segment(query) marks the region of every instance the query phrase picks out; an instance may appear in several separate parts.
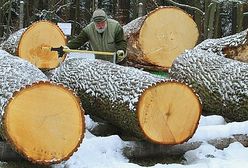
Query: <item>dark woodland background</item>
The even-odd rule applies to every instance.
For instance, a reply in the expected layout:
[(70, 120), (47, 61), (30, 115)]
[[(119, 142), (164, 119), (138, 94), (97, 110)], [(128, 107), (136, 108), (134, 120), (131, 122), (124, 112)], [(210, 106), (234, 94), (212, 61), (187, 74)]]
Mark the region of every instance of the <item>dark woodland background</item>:
[(232, 1), (216, 0), (136, 0), (0, 0), (0, 41), (5, 39), (13, 32), (23, 27), (27, 27), (33, 22), (44, 19), (49, 20), (55, 23), (62, 22), (68, 22), (72, 23), (72, 37), (78, 34), (83, 27), (90, 22), (93, 11), (97, 8), (103, 8), (107, 13), (109, 17), (118, 20), (123, 25), (138, 17), (146, 14), (160, 6), (176, 6), (188, 12), (193, 17), (197, 24), (201, 35), (199, 41), (209, 38), (214, 38), (226, 36), (243, 30), (248, 27), (248, 0)]

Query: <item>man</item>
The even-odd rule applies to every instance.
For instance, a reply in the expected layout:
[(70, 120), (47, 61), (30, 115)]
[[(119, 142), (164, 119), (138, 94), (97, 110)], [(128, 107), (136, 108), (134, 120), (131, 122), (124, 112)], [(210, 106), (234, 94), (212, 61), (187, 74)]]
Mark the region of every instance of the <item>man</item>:
[[(101, 9), (96, 9), (93, 14), (92, 18), (92, 22), (86, 26), (76, 38), (70, 41), (69, 42), (67, 46), (71, 49), (76, 49), (83, 45), (84, 45), (85, 42), (89, 41), (92, 49), (93, 50), (97, 51), (114, 52), (116, 53), (116, 63), (120, 62), (125, 58), (126, 54), (127, 43), (125, 38), (124, 35), (123, 29), (120, 24), (116, 21), (112, 19), (108, 19), (106, 13)], [(113, 57), (109, 56), (101, 55), (96, 55), (96, 58), (113, 62)]]

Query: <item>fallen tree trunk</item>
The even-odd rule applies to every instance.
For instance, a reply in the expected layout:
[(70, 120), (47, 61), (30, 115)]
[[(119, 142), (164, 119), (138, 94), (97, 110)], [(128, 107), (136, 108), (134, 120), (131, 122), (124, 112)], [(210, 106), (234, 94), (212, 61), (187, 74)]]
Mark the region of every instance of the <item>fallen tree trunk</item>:
[[(81, 142), (84, 134), (84, 119), (83, 110), (80, 105), (79, 99), (75, 96), (73, 92), (61, 85), (49, 82), (46, 76), (38, 69), (33, 65), (28, 62), (17, 57), (13, 56), (2, 50), (0, 50), (0, 83), (1, 93), (0, 95), (1, 129), (3, 133), (3, 137), (8, 142), (9, 142), (13, 149), (29, 160), (35, 163), (46, 164), (58, 163), (69, 158), (77, 148)], [(50, 137), (47, 139), (44, 137)]]
[(197, 96), (190, 87), (182, 83), (172, 80), (166, 80), (133, 68), (121, 66), (100, 60), (88, 60), (77, 58), (79, 59), (69, 59), (65, 62), (56, 70), (52, 80), (56, 82), (61, 83), (71, 88), (80, 96), (82, 104), (88, 114), (94, 115), (109, 122), (125, 131), (129, 132), (133, 135), (140, 138), (149, 140), (156, 143), (169, 144), (173, 144), (182, 143), (192, 136), (197, 126), (201, 111), (201, 105)]
[(228, 58), (236, 60), (243, 62), (248, 63), (248, 29), (246, 30), (236, 34), (218, 39), (209, 39), (204, 41), (195, 48), (200, 48), (200, 49), (215, 53), (218, 55)]
[(196, 48), (187, 52), (183, 54), (175, 60), (169, 74), (171, 78), (183, 81), (189, 83), (196, 91), (199, 95), (203, 103), (203, 112), (206, 114), (216, 114), (221, 115), (227, 119), (234, 121), (241, 121), (248, 120), (248, 78), (247, 74), (248, 68), (248, 64), (233, 60), (223, 57), (211, 52)]
[[(4, 42), (3, 42), (1, 46), (3, 50), (5, 50), (11, 54), (19, 56), (19, 57), (29, 61), (37, 67), (41, 69), (46, 69), (44, 70), (56, 68), (59, 64), (61, 60), (59, 60), (57, 52), (52, 52), (46, 49), (43, 49), (43, 47), (58, 47), (66, 45), (66, 37), (57, 25), (49, 21), (38, 21), (29, 26), (28, 28), (22, 29), (14, 33)], [(62, 60), (65, 58), (63, 56)]]
[(173, 60), (185, 50), (192, 48), (196, 45), (198, 38), (199, 34), (196, 23), (194, 21), (188, 14), (179, 8), (173, 7), (160, 7), (153, 11), (147, 15), (136, 19), (123, 27), (128, 41), (128, 45), (127, 52), (128, 50), (127, 64), (131, 66), (153, 70), (166, 70), (171, 67)]
[(21, 29), (17, 31), (10, 35), (8, 39), (4, 41), (1, 45), (2, 50), (4, 50), (13, 55), (17, 55), (17, 52), (18, 44), (23, 33), (25, 32), (26, 28), (22, 28), (24, 29)]
[(231, 137), (209, 140), (206, 142), (200, 141), (192, 142), (188, 142), (181, 144), (169, 146), (167, 145), (163, 145), (153, 144), (146, 142), (142, 141), (138, 142), (139, 141), (132, 142), (127, 146), (123, 148), (123, 155), (128, 158), (131, 159), (136, 158), (157, 157), (167, 157), (178, 156), (182, 156), (188, 151), (196, 149), (200, 147), (203, 143), (207, 143), (212, 145), (219, 149), (223, 150), (223, 149), (228, 147), (231, 143), (235, 142), (239, 142), (240, 143), (247, 148), (248, 144), (248, 136), (246, 135), (234, 135)]
[(3, 141), (0, 141), (0, 161), (3, 162), (16, 161), (20, 161), (25, 159), (19, 154), (13, 150), (12, 149), (8, 143)]

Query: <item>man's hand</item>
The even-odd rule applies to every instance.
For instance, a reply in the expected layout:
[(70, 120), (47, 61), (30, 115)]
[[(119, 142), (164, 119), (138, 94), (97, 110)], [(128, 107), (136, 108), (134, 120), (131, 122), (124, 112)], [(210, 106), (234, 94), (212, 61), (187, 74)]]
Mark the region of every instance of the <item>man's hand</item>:
[(126, 56), (125, 52), (123, 50), (119, 50), (116, 52), (117, 62), (121, 62)]

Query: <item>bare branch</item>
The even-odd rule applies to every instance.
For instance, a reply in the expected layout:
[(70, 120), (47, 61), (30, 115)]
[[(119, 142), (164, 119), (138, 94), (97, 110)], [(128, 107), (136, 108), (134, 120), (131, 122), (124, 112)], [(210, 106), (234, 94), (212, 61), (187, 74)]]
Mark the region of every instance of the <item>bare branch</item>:
[(204, 14), (206, 13), (199, 9), (199, 8), (188, 5), (178, 3), (172, 0), (165, 0), (168, 2), (180, 7), (184, 7), (187, 8), (192, 9), (198, 12), (202, 15), (206, 15)]

